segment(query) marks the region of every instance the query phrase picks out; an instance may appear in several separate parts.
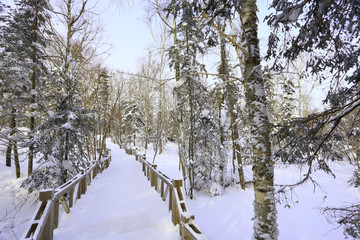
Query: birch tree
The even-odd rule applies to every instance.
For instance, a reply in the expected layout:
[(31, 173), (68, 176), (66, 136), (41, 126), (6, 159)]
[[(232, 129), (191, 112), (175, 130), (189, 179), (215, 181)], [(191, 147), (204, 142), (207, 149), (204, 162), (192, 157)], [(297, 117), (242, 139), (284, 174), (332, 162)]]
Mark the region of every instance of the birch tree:
[[(247, 108), (249, 113), (248, 118), (250, 125), (253, 167), (253, 176), (255, 200), (254, 201), (254, 239), (277, 239), (278, 235), (274, 184), (274, 164), (272, 156), (270, 133), (270, 128), (264, 82), (261, 67), (261, 63), (258, 34), (257, 6), (255, 0), (245, 0), (243, 1), (204, 1), (204, 6), (199, 9), (204, 17), (209, 20), (209, 24), (214, 26), (213, 18), (219, 16), (226, 18), (235, 12), (240, 19), (240, 25), (241, 31), (237, 33), (238, 40), (228, 37), (229, 42), (231, 42), (237, 54), (241, 69), (243, 80)], [(196, 3), (195, 8), (199, 8)], [(217, 28), (220, 33), (221, 31)]]

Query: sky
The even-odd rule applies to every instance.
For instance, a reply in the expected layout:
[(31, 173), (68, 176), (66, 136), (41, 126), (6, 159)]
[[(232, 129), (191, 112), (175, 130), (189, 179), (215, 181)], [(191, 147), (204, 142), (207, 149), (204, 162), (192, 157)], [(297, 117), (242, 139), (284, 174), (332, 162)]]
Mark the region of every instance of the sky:
[[(103, 40), (105, 44), (104, 49), (102, 50), (109, 49), (108, 54), (101, 57), (105, 60), (106, 65), (113, 69), (120, 69), (124, 71), (135, 71), (136, 67), (136, 62), (146, 54), (147, 50), (153, 43), (150, 31), (146, 23), (147, 14), (145, 9), (146, 7), (146, 1), (134, 0), (125, 1), (103, 0), (97, 2), (97, 11), (100, 13), (99, 17), (104, 29)], [(260, 9), (259, 14), (260, 23), (259, 36), (262, 41), (261, 45), (266, 47), (266, 37), (269, 31), (262, 19), (264, 18), (268, 3), (268, 0), (260, 0), (258, 3)], [(2, 0), (3, 3), (13, 5), (14, 0)], [(95, 0), (91, 0), (90, 3), (97, 1)], [(56, 1), (52, 0), (49, 2), (53, 3)], [(121, 4), (116, 3), (121, 1)]]
[[(90, 2), (97, 2), (97, 12), (99, 12), (99, 18), (104, 30), (102, 41), (106, 44), (100, 51), (108, 50), (107, 54), (101, 57), (105, 62), (106, 66), (113, 70), (120, 70), (126, 72), (135, 72), (137, 67), (137, 62), (145, 56), (153, 41), (150, 30), (147, 25), (146, 1), (140, 0), (116, 0), (90, 0)], [(270, 29), (264, 21), (264, 17), (269, 13), (268, 7), (271, 1), (269, 0), (258, 0), (257, 2), (259, 9), (258, 15), (259, 19), (259, 29), (258, 34), (260, 41), (261, 54), (264, 55), (267, 49), (267, 37), (270, 33)], [(316, 90), (317, 94), (314, 94), (315, 102), (319, 103), (325, 96), (327, 86)], [(2, 0), (2, 2), (9, 4), (13, 3), (13, 0)], [(54, 3), (54, 0), (49, 1)]]
[[(101, 18), (104, 25), (105, 35), (105, 40), (111, 44), (110, 56), (106, 58), (106, 63), (113, 68), (124, 70), (135, 70), (137, 60), (144, 56), (153, 42), (150, 31), (146, 24), (146, 18), (147, 14), (145, 8), (145, 1), (135, 0), (128, 4), (122, 4), (121, 6), (107, 3), (101, 6), (107, 10), (101, 14)], [(267, 44), (267, 37), (270, 31), (266, 23), (262, 22), (268, 11), (267, 9), (269, 4), (269, 0), (258, 0), (259, 14), (259, 37), (261, 41), (262, 53), (265, 53)]]
[(147, 48), (149, 48), (152, 43), (150, 31), (145, 22), (146, 16), (144, 5), (139, 3), (138, 0), (128, 4), (117, 5), (113, 3), (100, 6), (106, 10), (101, 13), (100, 17), (104, 27), (104, 40), (110, 44), (109, 56), (105, 59), (106, 64), (113, 69), (120, 69), (124, 71), (134, 71), (137, 60), (146, 54)]

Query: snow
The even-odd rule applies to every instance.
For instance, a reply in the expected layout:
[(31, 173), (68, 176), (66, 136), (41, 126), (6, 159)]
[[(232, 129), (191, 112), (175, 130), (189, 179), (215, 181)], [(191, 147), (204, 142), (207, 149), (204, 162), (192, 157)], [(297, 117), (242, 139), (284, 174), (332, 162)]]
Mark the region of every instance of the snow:
[(35, 192), (28, 194), (27, 190), (20, 188), (21, 182), (25, 179), (27, 170), (27, 163), (24, 159), (24, 155), (20, 155), (21, 178), (15, 180), (15, 168), (13, 162), (11, 167), (5, 167), (5, 155), (1, 153), (0, 176), (0, 240), (11, 240), (20, 239), (27, 226), (27, 224), (33, 214), (38, 194), (39, 193)]
[[(349, 186), (347, 182), (352, 176), (354, 169), (348, 162), (343, 162), (339, 163), (331, 163), (331, 167), (336, 175), (335, 180), (332, 176), (320, 171), (313, 173), (314, 177), (322, 187), (314, 189), (312, 183), (307, 183), (299, 187), (287, 195), (288, 202), (284, 201), (277, 203), (279, 234), (279, 240), (285, 239), (302, 240), (325, 240), (344, 239), (343, 228), (336, 228), (337, 226), (328, 223), (323, 215), (320, 214), (321, 209), (328, 206), (335, 207), (346, 205), (346, 203), (356, 203), (360, 201), (360, 193), (358, 189)], [(205, 233), (213, 240), (247, 240), (252, 239), (253, 229), (253, 207), (254, 193), (252, 188), (248, 189), (244, 191), (235, 187), (227, 187), (221, 196), (212, 197), (208, 192), (196, 192), (193, 200), (187, 199), (188, 210), (195, 215), (195, 221), (201, 230)], [(293, 183), (299, 180), (307, 169), (300, 169), (294, 165), (289, 165), (285, 166), (276, 164), (275, 169), (275, 180), (277, 184)], [(158, 168), (167, 169), (178, 166), (176, 151), (177, 148), (175, 144), (169, 144), (164, 154), (157, 157), (155, 162), (158, 166)], [(251, 173), (251, 166), (245, 166), (245, 173)], [(172, 171), (168, 171), (168, 176), (172, 177)], [(153, 151), (148, 151), (147, 156)], [(251, 180), (251, 176), (246, 178)]]
[(239, 36), (240, 35), (240, 31), (239, 30), (236, 26), (232, 25), (231, 28), (231, 30), (228, 35)]
[[(112, 161), (110, 167), (102, 173), (98, 175), (88, 188), (88, 192), (77, 201), (69, 214), (65, 213), (60, 204), (61, 215), (58, 229), (54, 230), (54, 240), (89, 239), (103, 240), (108, 239), (124, 240), (133, 239), (157, 239), (180, 239), (179, 226), (174, 226), (171, 220), (171, 215), (168, 211), (168, 203), (162, 201), (158, 193), (154, 190), (142, 172), (140, 163), (135, 161), (135, 157), (127, 155), (114, 144), (108, 143), (108, 147), (112, 150)], [(15, 169), (1, 166), (0, 171), (0, 240), (12, 240), (19, 239), (23, 234), (36, 206), (37, 193), (28, 195), (26, 189), (21, 189), (20, 185), (24, 178), (14, 180)], [(3, 216), (19, 203), (25, 205), (16, 213), (12, 213), (4, 220)], [(22, 168), (26, 169), (25, 165), (22, 161)]]
[[(112, 162), (109, 169), (98, 175), (88, 188), (87, 193), (78, 200), (69, 214), (62, 212), (58, 229), (54, 231), (54, 240), (69, 239), (180, 239), (178, 226), (173, 226), (167, 203), (162, 201), (141, 171), (141, 165), (135, 161), (135, 156), (128, 156), (114, 144), (107, 143), (112, 152)], [(352, 176), (354, 167), (345, 162), (331, 163), (331, 167), (337, 177), (333, 177), (320, 171), (314, 172), (313, 177), (322, 187), (314, 189), (312, 183), (306, 183), (287, 195), (287, 201), (282, 201), (277, 204), (279, 231), (279, 240), (285, 239), (302, 240), (323, 240), (344, 239), (343, 228), (334, 229), (338, 226), (329, 224), (320, 212), (321, 208), (342, 206), (348, 203), (357, 203), (360, 199), (360, 193), (358, 189), (349, 186), (347, 182)], [(254, 193), (251, 187), (244, 191), (234, 185), (225, 189), (222, 195), (213, 197), (207, 192), (196, 192), (193, 200), (186, 199), (189, 211), (194, 214), (196, 223), (202, 232), (206, 233), (212, 240), (247, 240), (252, 238), (253, 228), (253, 205)], [(37, 193), (27, 194), (26, 190), (18, 188), (23, 178), (14, 181), (15, 172), (14, 167), (8, 168), (1, 164), (0, 169), (0, 240), (11, 240), (19, 238), (23, 233), (36, 205)], [(158, 169), (171, 178), (180, 179), (182, 175), (179, 171), (177, 148), (177, 144), (168, 144), (163, 154), (156, 156), (155, 161)], [(302, 177), (306, 170), (293, 165), (275, 164), (275, 180), (276, 184), (294, 183)], [(154, 151), (149, 149), (146, 153), (149, 162), (153, 161)], [(16, 205), (24, 205), (20, 210), (10, 212)], [(22, 161), (22, 177), (26, 168), (26, 161)], [(244, 171), (248, 174), (251, 170), (251, 166), (245, 166)], [(4, 221), (5, 212), (10, 213)]]
[(67, 129), (73, 131), (75, 130), (71, 123), (70, 122), (66, 122), (66, 123), (62, 125), (62, 128)]
[(148, 181), (141, 171), (141, 165), (135, 161), (135, 157), (127, 155), (115, 145), (107, 143), (112, 151), (112, 161), (110, 167), (96, 178), (88, 189), (87, 193), (81, 197), (71, 210), (70, 214), (63, 213), (60, 222), (59, 227), (54, 232), (54, 240), (71, 239), (94, 239), (101, 240), (110, 239), (124, 240), (131, 239), (152, 239), (156, 240), (161, 239), (179, 239), (178, 226), (174, 226), (172, 222), (167, 203), (162, 201), (159, 195), (150, 185)]

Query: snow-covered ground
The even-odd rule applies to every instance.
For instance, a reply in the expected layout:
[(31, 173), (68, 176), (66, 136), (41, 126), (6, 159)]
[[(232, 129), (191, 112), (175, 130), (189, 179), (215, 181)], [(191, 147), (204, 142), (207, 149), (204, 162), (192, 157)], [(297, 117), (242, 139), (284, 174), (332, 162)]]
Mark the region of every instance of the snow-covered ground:
[[(283, 201), (277, 204), (279, 230), (280, 234), (279, 239), (288, 240), (288, 239), (297, 240), (336, 240), (345, 239), (342, 228), (335, 229), (336, 225), (329, 224), (321, 213), (320, 209), (328, 206), (335, 207), (346, 205), (346, 203), (356, 203), (360, 201), (360, 190), (349, 186), (348, 181), (354, 173), (354, 167), (345, 162), (340, 163), (332, 163), (331, 167), (336, 175), (336, 178), (321, 171), (315, 172), (312, 177), (322, 186), (315, 189), (310, 182), (298, 187), (292, 192), (287, 195), (289, 201)], [(244, 191), (235, 187), (226, 188), (223, 196), (212, 197), (206, 192), (197, 193), (194, 200), (187, 200), (190, 211), (195, 214), (196, 223), (200, 226), (201, 230), (211, 237), (212, 240), (248, 240), (252, 238), (253, 198), (254, 200), (252, 188)], [(155, 164), (167, 174), (176, 179), (179, 175), (178, 171), (174, 173), (174, 168), (178, 169), (178, 158), (176, 154), (176, 145), (169, 144), (165, 153), (156, 157)], [(305, 173), (306, 169), (302, 170), (295, 166), (291, 166), (277, 165), (275, 171), (276, 184), (281, 184), (295, 182)], [(152, 160), (153, 152), (150, 148), (147, 152), (148, 159)], [(247, 167), (245, 170), (248, 176), (251, 171), (251, 167)]]
[(158, 240), (179, 239), (178, 227), (173, 225), (167, 204), (163, 202), (141, 171), (141, 164), (135, 161), (135, 157), (126, 155), (118, 146), (108, 143), (108, 147), (111, 148), (112, 160), (110, 167), (95, 179), (85, 195), (80, 198), (69, 214), (63, 213), (60, 219), (59, 227), (54, 232), (54, 240), (72, 240), (70, 239), (85, 240), (93, 239), (100, 240), (141, 240), (145, 239), (150, 240)]
[[(162, 201), (141, 171), (141, 164), (136, 162), (134, 156), (129, 156), (116, 145), (108, 143), (108, 147), (112, 149), (112, 161), (110, 167), (96, 178), (89, 187), (87, 193), (80, 198), (71, 210), (70, 214), (66, 214), (60, 205), (61, 213), (59, 227), (54, 232), (54, 240), (72, 239), (83, 240), (122, 240), (134, 240), (138, 239), (157, 240), (179, 239), (179, 228), (172, 223), (167, 203)], [(14, 180), (15, 169), (11, 168), (6, 168), (2, 166), (0, 170), (0, 194), (1, 206), (0, 219), (5, 218), (0, 223), (0, 240), (13, 240), (21, 238), (36, 206), (37, 193), (28, 196), (27, 191), (19, 187), (24, 178)], [(14, 204), (23, 204), (23, 208), (17, 207), (17, 214), (10, 212)], [(21, 166), (26, 169), (25, 162)]]
[(27, 190), (20, 188), (21, 182), (27, 177), (27, 162), (24, 155), (20, 155), (21, 178), (15, 180), (15, 168), (13, 162), (11, 167), (5, 167), (5, 155), (0, 155), (0, 240), (7, 240), (20, 239), (27, 226), (28, 221), (31, 219), (37, 202), (38, 192), (34, 192), (29, 195)]
[[(134, 160), (134, 156), (128, 156), (115, 145), (109, 143), (108, 147), (112, 149), (112, 162), (110, 168), (99, 175), (92, 183), (87, 192), (75, 205), (70, 214), (62, 213), (59, 227), (54, 233), (54, 239), (58, 240), (83, 239), (179, 239), (178, 228), (172, 225), (170, 215), (167, 210), (167, 205), (150, 186), (149, 181), (143, 176), (139, 163)], [(333, 163), (332, 167), (337, 177), (335, 178), (322, 172), (315, 172), (314, 177), (322, 187), (313, 189), (313, 185), (309, 183), (299, 187), (295, 191), (288, 195), (288, 205), (284, 201), (278, 204), (278, 221), (280, 234), (279, 239), (306, 240), (335, 240), (344, 239), (343, 229), (329, 224), (320, 212), (321, 207), (331, 206), (335, 207), (351, 203), (359, 202), (360, 198), (359, 190), (349, 186), (347, 182), (352, 176), (354, 168), (344, 161), (343, 163)], [(206, 192), (196, 193), (193, 200), (187, 200), (190, 211), (195, 214), (196, 222), (205, 233), (213, 240), (248, 240), (252, 238), (253, 196), (253, 189), (248, 189), (244, 191), (235, 187), (227, 187), (222, 196), (212, 197)], [(27, 194), (27, 191), (19, 188), (22, 179), (14, 180), (15, 172), (13, 168), (7, 168), (0, 164), (0, 240), (13, 240), (21, 237), (29, 220), (33, 213), (38, 193)], [(155, 163), (162, 172), (175, 179), (182, 178), (179, 170), (176, 144), (169, 144), (164, 154), (156, 156)], [(295, 182), (305, 172), (294, 166), (276, 165), (276, 183)], [(152, 162), (154, 153), (151, 149), (146, 152), (148, 161)], [(27, 172), (25, 160), (22, 164), (23, 172)], [(23, 207), (12, 211), (15, 205), (23, 205)], [(249, 167), (246, 172), (251, 172)]]

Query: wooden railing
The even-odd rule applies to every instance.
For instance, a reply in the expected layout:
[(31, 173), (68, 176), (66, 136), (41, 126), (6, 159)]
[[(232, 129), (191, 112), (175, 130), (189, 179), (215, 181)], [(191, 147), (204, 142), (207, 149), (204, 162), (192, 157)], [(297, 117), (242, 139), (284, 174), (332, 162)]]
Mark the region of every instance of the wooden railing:
[(195, 222), (195, 218), (193, 214), (189, 212), (187, 206), (183, 186), (183, 180), (175, 180), (170, 178), (157, 169), (157, 165), (152, 164), (147, 161), (146, 156), (138, 153), (133, 149), (125, 149), (125, 152), (130, 155), (134, 155), (136, 160), (142, 164), (142, 170), (147, 178), (150, 182), (152, 187), (159, 193), (163, 201), (167, 201), (165, 200), (168, 199), (169, 205), (169, 209), (172, 213), (172, 220), (175, 225), (179, 224), (180, 228), (180, 234), (182, 240), (207, 240), (209, 239), (207, 235), (201, 232), (198, 226)]
[(53, 240), (53, 230), (58, 227), (59, 219), (59, 205), (61, 203), (66, 213), (70, 213), (70, 209), (74, 204), (74, 195), (76, 195), (76, 199), (81, 198), (81, 195), (86, 193), (87, 187), (95, 177), (105, 169), (109, 167), (111, 160), (110, 154), (100, 162), (94, 162), (82, 172), (77, 175), (69, 181), (55, 189), (51, 189), (41, 190), (39, 197), (40, 202), (38, 204), (35, 212), (22, 238), (24, 240)]

